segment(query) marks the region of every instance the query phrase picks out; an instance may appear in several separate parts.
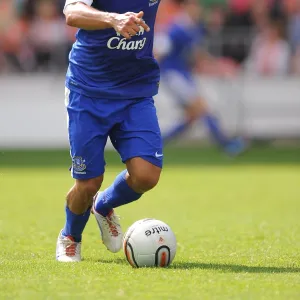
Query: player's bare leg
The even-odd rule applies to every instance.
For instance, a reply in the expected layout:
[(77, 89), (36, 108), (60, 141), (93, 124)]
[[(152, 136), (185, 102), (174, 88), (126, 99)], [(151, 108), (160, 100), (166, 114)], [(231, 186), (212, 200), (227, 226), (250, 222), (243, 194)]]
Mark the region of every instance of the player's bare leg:
[(207, 106), (205, 100), (200, 97), (194, 101), (187, 107), (186, 112), (187, 118), (193, 122), (197, 121), (200, 119), (204, 122), (207, 127), (212, 138), (227, 154), (231, 156), (235, 156), (240, 154), (245, 151), (246, 146), (244, 139), (239, 137), (235, 138), (229, 138), (224, 132), (217, 118), (212, 114)]
[(93, 202), (93, 198), (100, 188), (103, 181), (103, 176), (99, 176), (99, 177), (91, 179), (83, 180), (79, 180), (77, 179), (74, 186), (72, 187), (67, 196), (67, 205), (71, 211), (75, 214), (81, 214), (85, 212), (91, 207)]
[(124, 205), (139, 199), (142, 195), (144, 193), (155, 187), (159, 180), (161, 169), (158, 167), (139, 157), (129, 159), (126, 163), (127, 169), (119, 174), (112, 185), (103, 192), (98, 195), (95, 201), (94, 208), (94, 214), (100, 229), (103, 242), (111, 252), (118, 252), (121, 248), (123, 235), (121, 227), (117, 218), (114, 213), (114, 208)]
[(93, 202), (93, 198), (101, 186), (103, 179), (103, 175), (96, 178), (85, 180), (76, 180), (74, 185), (69, 192), (67, 196), (66, 217), (66, 222), (65, 226), (58, 236), (56, 252), (56, 260), (63, 262), (77, 262), (81, 260), (81, 236), (90, 215), (91, 206)]
[(204, 122), (208, 129), (210, 134), (213, 139), (219, 146), (223, 148), (226, 153), (232, 156), (238, 155), (243, 152), (245, 148), (245, 144), (244, 140), (240, 138), (236, 138), (232, 139), (226, 136), (223, 131), (217, 119), (209, 110), (203, 98), (199, 97), (190, 101), (184, 106), (185, 119), (182, 123), (175, 126), (170, 132), (165, 135), (164, 140), (165, 143), (181, 134), (185, 131), (194, 123), (200, 120), (204, 121)]
[(188, 101), (183, 105), (184, 115), (184, 121), (180, 124), (177, 125), (172, 129), (163, 137), (165, 143), (166, 143), (180, 135), (186, 131), (190, 126), (201, 118), (208, 114), (208, 108), (205, 101), (200, 97), (196, 97), (198, 98), (188, 99)]

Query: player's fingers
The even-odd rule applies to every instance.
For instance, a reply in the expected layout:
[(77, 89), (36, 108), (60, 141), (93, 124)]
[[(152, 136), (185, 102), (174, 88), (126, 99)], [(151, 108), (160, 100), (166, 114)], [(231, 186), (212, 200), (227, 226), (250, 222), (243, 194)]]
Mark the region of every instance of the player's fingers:
[(136, 17), (141, 19), (144, 15), (144, 13), (145, 12), (141, 11), (140, 12), (136, 14)]
[(128, 28), (128, 32), (130, 36), (135, 36), (139, 30), (137, 31), (132, 28)]
[(142, 19), (136, 18), (135, 23), (141, 26), (142, 27), (148, 32), (150, 31), (150, 28)]
[(126, 25), (128, 25), (132, 24), (136, 22), (136, 17), (133, 15), (129, 15), (126, 21)]
[(132, 30), (136, 32), (134, 33), (138, 33), (140, 30), (140, 26), (136, 25), (138, 24), (133, 24), (131, 27)]
[(130, 34), (126, 31), (123, 31), (119, 33), (123, 34), (121, 35), (123, 36), (127, 39), (131, 39), (131, 38)]

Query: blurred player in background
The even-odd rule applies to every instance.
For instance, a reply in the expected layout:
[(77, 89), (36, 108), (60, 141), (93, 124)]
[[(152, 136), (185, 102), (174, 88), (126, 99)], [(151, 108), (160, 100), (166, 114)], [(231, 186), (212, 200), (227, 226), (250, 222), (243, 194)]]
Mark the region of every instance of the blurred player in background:
[(203, 59), (212, 59), (199, 49), (204, 33), (200, 22), (201, 8), (196, 0), (172, 0), (182, 7), (177, 15), (170, 23), (168, 27), (157, 34), (155, 40), (155, 53), (160, 65), (162, 78), (163, 82), (168, 89), (173, 98), (183, 109), (185, 113), (185, 120), (181, 123), (177, 124), (168, 132), (164, 136), (164, 142), (167, 142), (175, 138), (189, 128), (192, 124), (200, 119), (204, 122), (208, 129), (212, 138), (224, 151), (230, 155), (237, 155), (244, 151), (245, 146), (242, 138), (230, 138), (225, 135), (217, 119), (209, 110), (204, 99), (198, 94), (197, 85), (193, 77), (193, 69), (196, 64), (196, 60), (200, 57)]
[[(66, 83), (66, 103), (68, 114), (68, 124), (72, 161), (72, 175), (76, 182), (67, 195), (66, 222), (57, 239), (56, 260), (63, 262), (76, 262), (81, 260), (81, 244), (82, 234), (92, 209), (100, 230), (103, 242), (112, 253), (121, 250), (123, 233), (119, 222), (113, 208), (135, 201), (157, 184), (161, 172), (163, 156), (161, 135), (153, 99), (152, 97), (157, 94), (160, 77), (158, 65), (152, 54), (153, 44), (154, 26), (159, 0), (136, 0), (132, 1), (116, 0), (67, 0), (64, 11), (68, 25), (79, 28), (76, 41), (70, 54)], [(108, 136), (126, 165), (126, 169), (118, 175), (113, 184), (102, 192), (97, 194), (101, 186), (105, 167), (104, 150)]]

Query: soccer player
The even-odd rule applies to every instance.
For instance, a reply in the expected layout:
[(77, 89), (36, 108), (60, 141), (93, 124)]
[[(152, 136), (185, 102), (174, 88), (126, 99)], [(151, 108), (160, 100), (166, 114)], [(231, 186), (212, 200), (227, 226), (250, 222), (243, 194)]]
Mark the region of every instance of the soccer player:
[(182, 6), (182, 9), (169, 25), (168, 29), (158, 34), (155, 39), (155, 53), (160, 64), (162, 79), (172, 96), (179, 104), (183, 109), (185, 113), (185, 120), (181, 123), (177, 124), (166, 133), (163, 138), (165, 143), (175, 138), (182, 133), (194, 123), (199, 120), (203, 120), (207, 127), (213, 140), (227, 153), (231, 155), (236, 155), (244, 151), (245, 145), (243, 139), (239, 138), (232, 139), (227, 137), (223, 131), (217, 119), (209, 110), (204, 99), (198, 94), (197, 85), (193, 77), (193, 68), (199, 53), (199, 47), (203, 33), (203, 29), (200, 25), (201, 8), (196, 0), (172, 0)]
[[(77, 262), (81, 260), (81, 246), (82, 234), (92, 210), (98, 224), (104, 245), (112, 252), (120, 251), (122, 244), (122, 229), (113, 208), (136, 201), (145, 193), (157, 184), (161, 173), (163, 156), (161, 135), (153, 99), (158, 90), (160, 77), (158, 64), (153, 56), (153, 31), (159, 0), (67, 0), (64, 9), (67, 25), (79, 28), (69, 59), (69, 66), (66, 78), (66, 104), (68, 115), (68, 125), (72, 164), (71, 170), (75, 183), (67, 195), (66, 208), (66, 222), (58, 237), (56, 253), (56, 260), (63, 262)], [(104, 150), (108, 136), (127, 168), (118, 175), (112, 185), (102, 192), (98, 192), (102, 184), (105, 165)]]

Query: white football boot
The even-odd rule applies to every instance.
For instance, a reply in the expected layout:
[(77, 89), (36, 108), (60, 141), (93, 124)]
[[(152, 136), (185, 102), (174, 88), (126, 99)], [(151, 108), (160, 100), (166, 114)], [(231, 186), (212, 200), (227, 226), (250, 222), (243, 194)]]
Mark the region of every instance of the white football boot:
[(104, 244), (107, 248), (110, 251), (114, 253), (118, 252), (122, 247), (122, 243), (123, 235), (121, 226), (119, 220), (119, 218), (115, 215), (114, 210), (111, 211), (108, 216), (105, 217), (98, 213), (95, 209), (95, 207), (93, 207), (93, 213), (95, 217), (101, 233), (102, 240)]
[(56, 253), (56, 260), (62, 262), (80, 262), (81, 260), (81, 242), (75, 242), (73, 238), (70, 236), (63, 236), (61, 232), (60, 233), (57, 240)]

